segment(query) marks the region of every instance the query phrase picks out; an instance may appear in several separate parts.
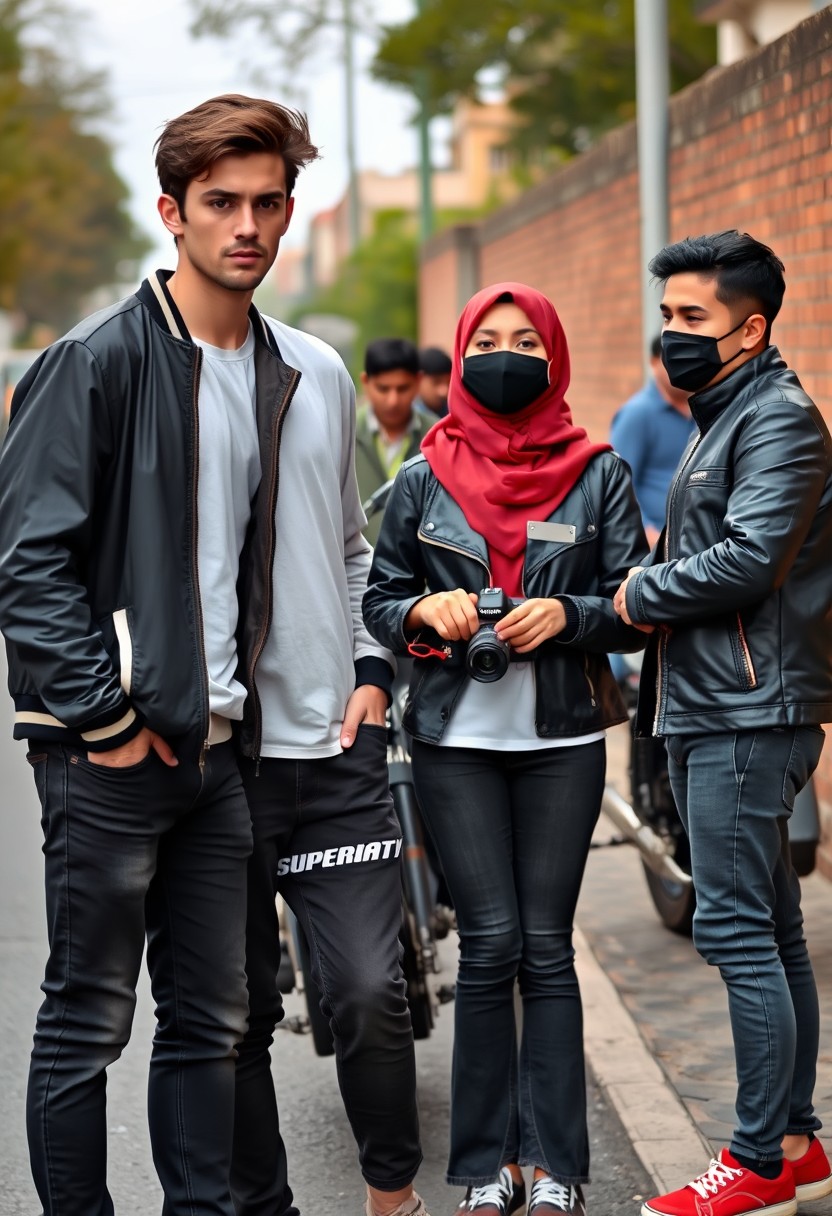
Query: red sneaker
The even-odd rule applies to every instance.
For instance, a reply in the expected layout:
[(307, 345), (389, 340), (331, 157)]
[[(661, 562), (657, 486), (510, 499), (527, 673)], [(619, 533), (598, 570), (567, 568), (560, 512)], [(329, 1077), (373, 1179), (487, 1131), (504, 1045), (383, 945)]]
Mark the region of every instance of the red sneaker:
[(794, 1180), (790, 1164), (784, 1160), (780, 1175), (772, 1180), (766, 1179), (743, 1167), (723, 1147), (718, 1160), (712, 1160), (707, 1171), (681, 1189), (650, 1201), (641, 1208), (642, 1216), (795, 1216), (797, 1209)]
[(800, 1159), (790, 1162), (794, 1177), (797, 1202), (809, 1202), (823, 1197), (832, 1193), (832, 1166), (818, 1139), (813, 1139), (806, 1153)]

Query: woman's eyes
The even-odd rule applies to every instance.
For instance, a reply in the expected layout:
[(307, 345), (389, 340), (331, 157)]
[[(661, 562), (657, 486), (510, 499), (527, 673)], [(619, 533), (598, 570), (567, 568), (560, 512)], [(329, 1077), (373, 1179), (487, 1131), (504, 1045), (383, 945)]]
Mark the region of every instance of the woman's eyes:
[[(537, 340), (530, 338), (525, 338), (517, 341), (515, 345), (516, 349), (523, 350), (536, 350), (541, 345)], [(492, 339), (479, 339), (474, 343), (477, 349), (484, 352), (498, 349)]]

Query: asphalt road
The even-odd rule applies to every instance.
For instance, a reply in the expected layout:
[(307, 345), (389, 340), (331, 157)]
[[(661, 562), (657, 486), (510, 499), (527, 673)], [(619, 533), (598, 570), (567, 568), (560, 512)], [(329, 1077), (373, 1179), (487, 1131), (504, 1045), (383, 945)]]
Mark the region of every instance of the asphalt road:
[[(45, 922), (41, 884), (39, 811), (23, 745), (11, 741), (12, 706), (5, 693), (5, 665), (0, 661), (0, 918), (0, 1074), (0, 1213), (4, 1216), (34, 1216), (40, 1209), (29, 1175), (24, 1123), (26, 1074), (45, 952)], [(296, 1197), (303, 1214), (363, 1212), (361, 1181), (357, 1169), (355, 1148), (338, 1094), (333, 1061), (316, 1057), (309, 1037), (283, 1031), (278, 1034), (273, 1062)], [(147, 980), (143, 975), (132, 1039), (121, 1060), (110, 1069), (108, 1084), (109, 1180), (119, 1216), (148, 1216), (161, 1210), (161, 1194), (151, 1161), (145, 1118), (147, 1064), (154, 1017)], [(458, 1194), (443, 1183), (448, 1129), (449, 1074), (454, 1007), (444, 1006), (433, 1037), (417, 1045), (418, 1080), (425, 1162), (417, 1184), (434, 1216), (452, 1211)], [(639, 1212), (639, 1198), (652, 1188), (615, 1113), (590, 1079), (590, 1102), (594, 1181), (589, 1193), (591, 1216), (613, 1216)], [(442, 945), (446, 979), (453, 979), (455, 944), (451, 937)], [(291, 996), (287, 1003), (288, 1014), (300, 1011), (299, 998)]]

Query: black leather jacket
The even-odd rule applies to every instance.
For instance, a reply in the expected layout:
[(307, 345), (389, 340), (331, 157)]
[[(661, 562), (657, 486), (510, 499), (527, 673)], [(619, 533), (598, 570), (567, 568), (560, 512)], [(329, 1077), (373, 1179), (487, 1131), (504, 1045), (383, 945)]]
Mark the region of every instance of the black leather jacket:
[(667, 524), (647, 570), (630, 580), (626, 602), (632, 621), (667, 624), (651, 638), (644, 661), (638, 717), (639, 732), (667, 735), (819, 723), (832, 720), (832, 440), (821, 416), (775, 348), (771, 346), (716, 385), (693, 396), (690, 406), (700, 431), (686, 453), (669, 493)]
[[(536, 727), (538, 736), (556, 738), (587, 734), (625, 720), (626, 713), (606, 657), (608, 651), (638, 651), (644, 646), (645, 635), (623, 624), (612, 608), (612, 597), (630, 567), (642, 561), (647, 547), (627, 468), (613, 452), (593, 458), (576, 485), (545, 523), (552, 525), (548, 538), (527, 540), (523, 593), (528, 598), (558, 597), (567, 609), (567, 630), (533, 652), (537, 688)], [(486, 541), (469, 526), (459, 505), (436, 479), (421, 454), (401, 467), (387, 507), (363, 603), (365, 621), (372, 636), (395, 653), (403, 654), (414, 637), (404, 635), (404, 621), (412, 605), (426, 594), (458, 588), (476, 592), (491, 584)], [(422, 630), (418, 639), (450, 652), (446, 662), (433, 658), (416, 661), (403, 725), (415, 737), (434, 744), (440, 740), (467, 676), (464, 664), (465, 643), (445, 644), (432, 630)]]
[[(208, 735), (208, 693), (197, 570), (198, 389), (202, 352), (191, 340), (160, 273), (145, 282), (137, 294), (88, 319), (45, 352), (24, 377), (14, 397), (10, 427), (0, 460), (0, 625), (8, 650), (9, 682), (16, 709), (15, 737), (56, 739), (99, 751), (127, 742), (145, 723), (169, 740), (181, 758), (197, 758)], [(279, 430), (301, 374), (281, 360), (271, 330), (252, 308), (262, 482), (241, 565), (241, 581), (255, 606), (240, 614), (240, 678), (252, 692), (255, 665), (269, 626)], [(250, 734), (257, 733), (257, 695), (246, 698)]]

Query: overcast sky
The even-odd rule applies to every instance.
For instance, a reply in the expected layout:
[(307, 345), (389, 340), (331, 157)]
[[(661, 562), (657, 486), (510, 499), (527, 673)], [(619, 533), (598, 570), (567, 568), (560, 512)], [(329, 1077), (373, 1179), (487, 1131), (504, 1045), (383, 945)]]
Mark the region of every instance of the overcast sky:
[[(145, 266), (172, 265), (172, 248), (155, 210), (158, 191), (151, 150), (164, 122), (212, 95), (231, 91), (269, 95), (264, 85), (253, 80), (245, 65), (254, 52), (241, 35), (223, 45), (216, 39), (193, 40), (187, 31), (191, 13), (186, 0), (81, 0), (90, 17), (81, 46), (86, 65), (107, 67), (114, 110), (108, 134), (115, 148), (117, 168), (132, 192), (131, 210), (146, 233), (158, 243)], [(303, 95), (291, 97), (274, 93), (274, 99), (301, 106), (308, 113), (313, 140), (322, 148), (323, 158), (304, 171), (299, 180), (295, 215), (286, 244), (301, 244), (310, 215), (335, 203), (347, 186), (343, 113), (343, 76), (332, 53), (303, 68)], [(358, 93), (358, 154), (360, 166), (394, 173), (416, 162), (416, 134), (409, 121), (414, 105), (404, 93), (372, 83), (366, 71), (373, 44), (363, 36), (356, 41), (360, 73)], [(392, 22), (405, 18), (415, 7), (415, 0), (372, 0), (378, 20)]]

